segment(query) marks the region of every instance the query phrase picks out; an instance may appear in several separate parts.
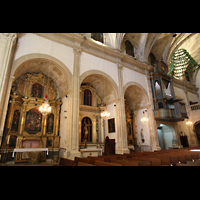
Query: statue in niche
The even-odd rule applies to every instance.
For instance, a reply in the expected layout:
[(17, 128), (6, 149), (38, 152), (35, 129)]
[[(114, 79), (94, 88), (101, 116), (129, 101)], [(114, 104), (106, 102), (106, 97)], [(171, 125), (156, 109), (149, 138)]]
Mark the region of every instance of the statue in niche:
[(49, 134), (53, 133), (54, 117), (54, 116), (52, 113), (48, 115), (47, 122), (47, 133)]
[(17, 110), (14, 111), (12, 126), (11, 131), (16, 132), (17, 132), (18, 128), (20, 114), (21, 113)]
[(35, 83), (32, 88), (32, 96), (35, 97), (42, 98), (42, 85), (38, 83)]

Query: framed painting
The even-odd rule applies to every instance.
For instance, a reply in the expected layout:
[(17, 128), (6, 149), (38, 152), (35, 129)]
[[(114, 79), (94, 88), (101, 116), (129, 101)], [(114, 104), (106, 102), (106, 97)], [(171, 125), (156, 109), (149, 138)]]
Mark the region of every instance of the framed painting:
[(108, 119), (108, 132), (110, 133), (114, 133), (115, 131), (115, 118), (111, 118), (113, 119)]

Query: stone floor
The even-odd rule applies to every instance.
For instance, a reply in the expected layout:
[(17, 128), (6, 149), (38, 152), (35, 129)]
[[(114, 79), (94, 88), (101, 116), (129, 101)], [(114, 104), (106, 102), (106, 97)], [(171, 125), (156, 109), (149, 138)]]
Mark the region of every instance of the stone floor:
[(0, 166), (58, 166), (58, 163), (56, 163), (51, 161), (47, 161), (45, 162), (39, 162), (38, 164), (34, 165), (29, 164), (28, 162), (26, 163), (21, 163), (7, 162), (6, 164), (4, 163), (0, 163)]

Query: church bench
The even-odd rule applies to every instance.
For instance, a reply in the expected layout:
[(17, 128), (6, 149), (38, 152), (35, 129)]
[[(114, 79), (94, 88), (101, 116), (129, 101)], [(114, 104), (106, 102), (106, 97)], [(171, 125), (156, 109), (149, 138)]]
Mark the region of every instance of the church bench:
[(170, 166), (171, 165), (170, 160), (170, 158), (165, 156), (159, 155), (152, 155), (148, 157), (157, 158), (161, 159), (161, 164), (164, 165), (169, 165)]
[(130, 161), (134, 161), (139, 162), (139, 166), (152, 166), (152, 165), (151, 161), (138, 159), (141, 158), (139, 157), (140, 158), (135, 157), (131, 158), (125, 158), (122, 160)]
[(92, 165), (87, 163), (82, 162), (78, 162), (77, 166), (94, 166), (96, 165)]
[(78, 162), (82, 162), (85, 163), (90, 164), (90, 159), (86, 158), (76, 157), (74, 158), (75, 166), (79, 165), (78, 164)]
[(60, 159), (59, 166), (74, 166), (75, 164), (76, 163), (72, 160), (65, 158), (61, 157)]
[(105, 158), (101, 157), (96, 157), (88, 156), (88, 159), (90, 159), (90, 164), (95, 165), (95, 161), (98, 160), (99, 161), (103, 161), (103, 163)]
[(199, 162), (187, 161), (186, 165), (187, 164), (195, 166), (200, 166), (200, 163)]
[(99, 155), (98, 157), (100, 157), (104, 158), (105, 163), (106, 162), (110, 162), (112, 158), (116, 159), (116, 156), (112, 155), (107, 156), (103, 156)]
[(112, 157), (111, 162), (112, 163), (122, 164), (122, 166), (140, 166), (139, 161), (129, 161), (125, 160), (113, 159)]
[(162, 164), (162, 163), (161, 159), (157, 158), (145, 157), (134, 157), (133, 159), (143, 160), (146, 161), (144, 160), (149, 161), (151, 162), (151, 166), (161, 166)]
[(122, 164), (113, 163), (98, 161), (99, 160), (95, 160), (95, 165), (98, 166), (122, 166)]

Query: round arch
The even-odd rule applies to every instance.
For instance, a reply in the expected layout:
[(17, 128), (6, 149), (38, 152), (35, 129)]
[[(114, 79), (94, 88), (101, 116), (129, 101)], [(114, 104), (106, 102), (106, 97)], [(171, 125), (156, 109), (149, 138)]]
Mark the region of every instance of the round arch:
[(19, 78), (19, 77), (27, 72), (36, 72), (43, 71), (41, 72), (48, 76), (49, 75), (55, 82), (58, 88), (60, 95), (60, 97), (63, 97), (71, 87), (72, 85), (72, 74), (66, 65), (54, 57), (49, 55), (37, 53), (32, 53), (34, 54), (29, 54), (22, 56), (14, 61), (12, 68), (11, 75), (15, 79)]
[(118, 91), (118, 87), (116, 83), (109, 75), (104, 72), (97, 70), (90, 70), (85, 72), (80, 76), (79, 81), (80, 79), (80, 84), (79, 88), (80, 87), (83, 81), (88, 79), (85, 79), (91, 76), (96, 76), (100, 78), (98, 79), (101, 79), (99, 83), (102, 83), (105, 79), (106, 87), (107, 85), (110, 89), (111, 90), (112, 88), (112, 91), (109, 91), (114, 94), (115, 99), (117, 99), (119, 96)]
[(165, 149), (172, 148), (173, 146), (173, 140), (177, 140), (175, 129), (171, 126), (167, 124), (160, 124), (157, 130), (158, 137), (159, 141), (159, 145), (163, 151), (163, 149)]
[(149, 100), (148, 95), (144, 87), (139, 84), (139, 83), (132, 81), (127, 83), (126, 83), (123, 88), (124, 92), (124, 96), (125, 94), (125, 93), (128, 87), (133, 86), (137, 87), (141, 92), (142, 93), (144, 97), (146, 102), (148, 103), (146, 104), (149, 104)]

